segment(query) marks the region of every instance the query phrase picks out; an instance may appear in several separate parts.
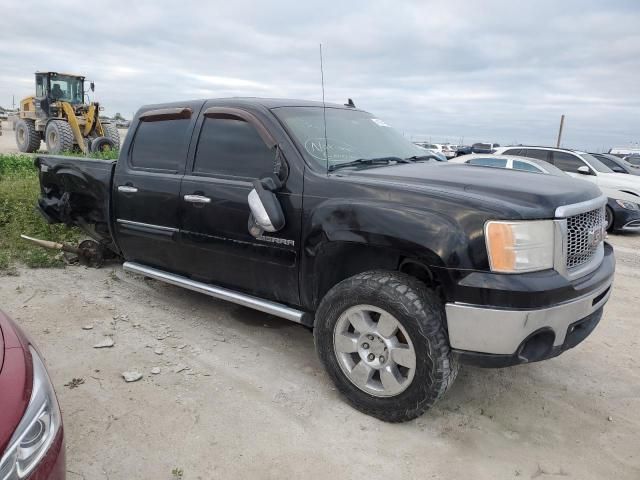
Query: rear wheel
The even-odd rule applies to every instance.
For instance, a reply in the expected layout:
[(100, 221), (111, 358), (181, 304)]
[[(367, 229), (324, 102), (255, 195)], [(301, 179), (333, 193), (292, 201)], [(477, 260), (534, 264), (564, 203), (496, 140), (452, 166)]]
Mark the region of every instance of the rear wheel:
[(74, 136), (70, 125), (65, 120), (51, 120), (47, 125), (45, 133), (45, 139), (48, 153), (53, 154), (58, 154), (62, 152), (73, 150), (74, 144)]
[(104, 133), (104, 137), (110, 139), (115, 147), (115, 149), (119, 149), (120, 145), (120, 139), (119, 132), (117, 128), (114, 124), (102, 124), (103, 129)]
[(426, 411), (444, 394), (457, 375), (458, 365), (450, 350), (444, 327), (444, 309), (437, 295), (416, 279), (407, 275), (395, 272), (374, 271), (357, 275), (341, 282), (329, 291), (318, 308), (314, 333), (317, 351), (328, 373), (338, 389), (356, 409), (385, 421), (398, 422), (414, 419)]
[(35, 128), (35, 121), (28, 119), (19, 119), (15, 124), (16, 143), (20, 152), (27, 153), (31, 153), (35, 152), (40, 148), (41, 140), (40, 135)]
[(611, 232), (613, 230), (614, 220), (614, 215), (612, 209), (607, 205), (605, 209), (605, 214), (606, 228), (607, 232)]

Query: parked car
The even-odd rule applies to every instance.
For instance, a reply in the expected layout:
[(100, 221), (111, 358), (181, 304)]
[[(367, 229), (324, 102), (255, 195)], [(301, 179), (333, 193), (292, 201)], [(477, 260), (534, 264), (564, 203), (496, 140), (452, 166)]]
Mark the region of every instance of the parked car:
[(640, 155), (631, 155), (623, 158), (623, 160), (635, 167), (640, 167)]
[(472, 151), (472, 147), (470, 146), (458, 146), (456, 150), (456, 157), (473, 153)]
[(601, 190), (608, 198), (605, 214), (607, 231), (614, 232), (640, 232), (640, 200), (638, 197), (613, 189), (602, 187)]
[(628, 174), (616, 173), (596, 158), (585, 152), (558, 148), (526, 146), (513, 147), (501, 148), (498, 153), (539, 159), (550, 163), (572, 176), (588, 180), (602, 188), (607, 188), (617, 190), (640, 197), (640, 178)]
[(451, 163), (466, 163), (471, 165), (511, 169), (529, 171), (536, 173), (552, 173), (559, 172), (566, 177), (566, 174), (547, 162), (538, 161), (534, 159), (516, 156), (495, 154), (471, 154), (459, 159), (457, 158), (451, 161)]
[[(607, 196), (607, 205), (605, 211), (606, 227), (607, 231), (622, 231), (635, 232), (640, 231), (640, 208), (638, 204), (640, 200), (636, 197), (618, 190), (602, 187), (601, 191)], [(553, 165), (545, 161), (531, 158), (497, 154), (489, 155), (476, 154), (463, 157), (463, 163), (478, 166), (512, 169), (559, 176), (567, 176), (567, 174)]]
[(480, 153), (484, 154), (489, 153), (494, 153), (499, 146), (500, 148), (500, 145), (496, 143), (476, 143), (472, 145), (471, 150), (472, 153)]
[(440, 147), (442, 152), (445, 156), (447, 159), (454, 158), (456, 155), (456, 148), (453, 147), (448, 144), (441, 144)]
[(434, 145), (423, 143), (413, 143), (417, 146), (427, 151), (432, 155), (434, 160), (438, 161), (445, 162), (448, 160), (446, 156), (435, 148), (430, 148), (435, 146), (432, 146)]
[(426, 149), (442, 154), (446, 159), (453, 158), (455, 155), (455, 150), (453, 150), (446, 144), (441, 144), (429, 143), (417, 142), (415, 144)]
[(42, 192), (37, 205), (49, 222), (82, 226), (125, 260), (123, 269), (295, 321), (313, 329), (317, 353), (336, 387), (355, 408), (385, 421), (407, 421), (420, 415), (437, 401), (454, 381), (460, 361), (487, 367), (501, 367), (549, 359), (582, 342), (598, 324), (611, 291), (615, 261), (612, 247), (604, 241), (605, 198), (594, 184), (565, 177), (541, 176), (516, 171), (480, 169), (424, 161), (424, 152), (376, 117), (357, 108), (294, 100), (238, 98), (194, 101), (146, 106), (137, 111), (117, 161), (43, 155), (35, 157)]
[(608, 153), (614, 155), (622, 157), (633, 155), (637, 155), (640, 156), (640, 146), (636, 145), (637, 146), (617, 147), (612, 147)]
[(66, 475), (65, 448), (62, 420), (56, 396), (41, 356), (28, 338), (10, 318), (0, 311), (0, 479), (5, 480), (33, 479), (52, 480), (64, 480)]
[(592, 153), (590, 154), (596, 158), (611, 169), (614, 173), (622, 173), (634, 175), (640, 175), (640, 167), (633, 165), (626, 161), (621, 158), (611, 154)]

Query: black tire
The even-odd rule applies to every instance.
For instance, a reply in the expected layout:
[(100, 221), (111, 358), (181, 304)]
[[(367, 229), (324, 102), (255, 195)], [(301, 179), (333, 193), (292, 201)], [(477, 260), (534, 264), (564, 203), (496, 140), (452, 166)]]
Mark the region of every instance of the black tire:
[(614, 223), (615, 219), (614, 214), (612, 209), (607, 205), (605, 208), (606, 230), (608, 232), (612, 232), (613, 230)]
[[(384, 421), (393, 422), (409, 421), (421, 415), (443, 396), (458, 374), (458, 363), (450, 348), (444, 326), (445, 313), (442, 302), (436, 294), (415, 278), (398, 272), (372, 271), (356, 275), (341, 282), (332, 288), (322, 300), (316, 314), (314, 336), (317, 352), (329, 375), (338, 389), (357, 410)], [(370, 305), (381, 309), (393, 315), (406, 331), (415, 350), (415, 373), (408, 387), (397, 395), (382, 397), (369, 394), (354, 384), (341, 369), (334, 346), (334, 330), (341, 314), (350, 308), (359, 305)]]
[(15, 122), (16, 141), (19, 151), (25, 153), (33, 153), (39, 150), (41, 143), (41, 139), (40, 135), (35, 128), (35, 121), (28, 119), (20, 119)]
[(91, 152), (99, 152), (111, 150), (117, 150), (117, 146), (112, 139), (102, 136), (104, 137), (98, 137), (94, 139), (91, 143), (90, 148)]
[(70, 125), (65, 120), (51, 120), (47, 125), (45, 132), (45, 140), (47, 147), (48, 154), (59, 154), (59, 153), (73, 150), (75, 142), (73, 132)]
[(120, 137), (119, 132), (117, 128), (114, 124), (102, 124), (103, 129), (104, 133), (104, 137), (108, 138), (112, 141), (114, 146), (116, 150), (119, 150), (120, 144)]

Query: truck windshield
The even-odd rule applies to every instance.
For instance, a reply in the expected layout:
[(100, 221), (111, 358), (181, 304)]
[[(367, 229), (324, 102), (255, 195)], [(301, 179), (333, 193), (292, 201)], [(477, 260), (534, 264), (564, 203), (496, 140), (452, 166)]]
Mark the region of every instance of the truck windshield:
[(53, 99), (69, 102), (74, 104), (83, 103), (83, 81), (81, 78), (63, 75), (56, 75), (50, 77), (50, 94)]
[[(326, 139), (322, 107), (277, 107), (272, 110), (286, 126), (301, 150), (308, 160), (323, 169), (331, 169), (340, 164), (362, 159), (366, 160), (384, 157), (396, 157), (402, 159), (425, 156), (425, 150), (416, 146), (383, 121), (363, 111), (330, 107), (326, 107)], [(376, 165), (376, 163), (360, 163), (360, 165)]]

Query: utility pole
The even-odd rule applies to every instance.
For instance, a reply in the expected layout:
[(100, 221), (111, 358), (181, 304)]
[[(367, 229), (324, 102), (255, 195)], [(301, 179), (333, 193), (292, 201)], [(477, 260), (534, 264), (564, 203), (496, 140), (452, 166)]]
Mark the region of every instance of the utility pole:
[(561, 140), (563, 129), (563, 127), (565, 116), (566, 115), (562, 114), (561, 117), (558, 135), (557, 139), (557, 143), (556, 148), (560, 148)]
[(12, 95), (12, 110), (15, 110), (15, 95)]

